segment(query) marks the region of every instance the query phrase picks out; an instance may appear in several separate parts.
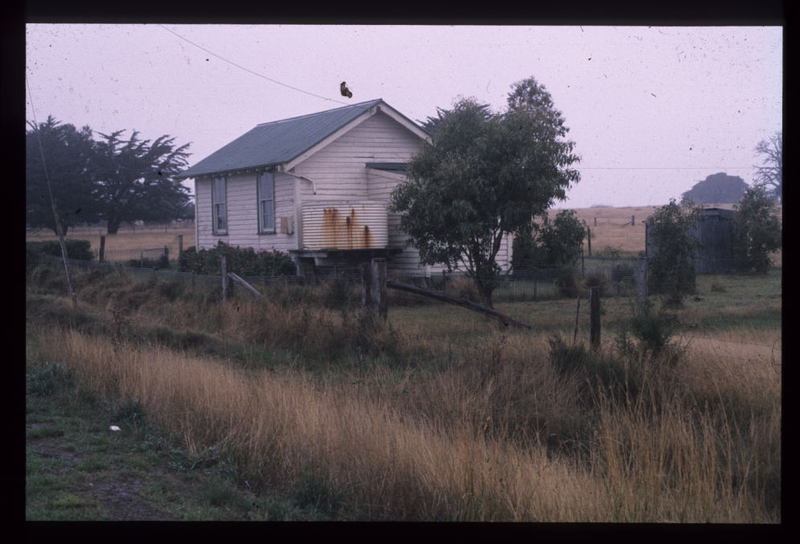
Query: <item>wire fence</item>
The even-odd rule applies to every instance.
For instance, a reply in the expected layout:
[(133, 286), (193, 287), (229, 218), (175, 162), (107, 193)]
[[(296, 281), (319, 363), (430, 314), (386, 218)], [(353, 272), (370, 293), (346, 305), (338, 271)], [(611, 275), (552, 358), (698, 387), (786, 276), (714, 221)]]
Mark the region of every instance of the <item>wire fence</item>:
[[(515, 274), (501, 277), (493, 298), (498, 302), (510, 302), (543, 300), (565, 297), (556, 282), (567, 269), (551, 267), (520, 270)], [(138, 281), (180, 281), (198, 288), (221, 289), (221, 275), (201, 274), (166, 268), (128, 266), (118, 262), (103, 262), (69, 259), (70, 268), (85, 271), (92, 270), (119, 271)], [(348, 291), (340, 296), (360, 300), (360, 286), (363, 269), (359, 266), (340, 266), (327, 271), (327, 275), (311, 279), (298, 276), (240, 276), (263, 293), (276, 286), (302, 286), (327, 281), (339, 282)], [(603, 296), (630, 296), (636, 293), (636, 276), (633, 272), (639, 259), (592, 259), (590, 263), (584, 262), (582, 271), (579, 264), (571, 270), (576, 276), (603, 275), (607, 278)], [(466, 298), (475, 297), (474, 284), (462, 274), (451, 273), (424, 277), (420, 276), (395, 278), (417, 286), (435, 289)], [(686, 338), (730, 345), (735, 347), (748, 346), (770, 349), (769, 358), (774, 365), (780, 365), (780, 338), (769, 344), (731, 340), (692, 334), (687, 334)], [(36, 263), (42, 263), (63, 270), (61, 257), (41, 254), (36, 256)], [(409, 302), (403, 297), (431, 301), (422, 296), (394, 293), (393, 303), (403, 305)], [(751, 360), (755, 356), (751, 353), (742, 354), (726, 352), (726, 356)], [(582, 308), (579, 302), (576, 311), (576, 332), (578, 314), (582, 315), (581, 324), (585, 320), (588, 307)]]
[[(496, 301), (517, 301), (547, 299), (564, 296), (564, 287), (571, 279), (577, 285), (588, 278), (604, 286), (603, 296), (629, 296), (635, 293), (638, 258), (587, 258), (569, 267), (541, 267), (515, 270), (498, 278), (495, 294)], [(220, 274), (203, 274), (178, 270), (177, 261), (168, 261), (169, 249), (155, 248), (129, 250), (128, 258), (107, 259), (103, 262), (70, 259), (71, 266), (82, 269), (114, 269), (128, 273), (132, 278), (190, 282), (194, 285), (221, 286)], [(313, 275), (303, 276), (239, 275), (251, 284), (266, 287), (273, 285), (306, 285), (329, 281), (359, 284), (362, 280), (362, 267), (357, 264), (317, 269)], [(390, 278), (417, 286), (451, 292), (454, 296), (475, 297), (474, 284), (461, 272), (455, 272), (422, 276), (394, 275), (389, 272)], [(60, 264), (60, 257), (39, 255), (43, 261)], [(227, 271), (237, 273), (234, 268)], [(160, 262), (160, 266), (153, 265)]]

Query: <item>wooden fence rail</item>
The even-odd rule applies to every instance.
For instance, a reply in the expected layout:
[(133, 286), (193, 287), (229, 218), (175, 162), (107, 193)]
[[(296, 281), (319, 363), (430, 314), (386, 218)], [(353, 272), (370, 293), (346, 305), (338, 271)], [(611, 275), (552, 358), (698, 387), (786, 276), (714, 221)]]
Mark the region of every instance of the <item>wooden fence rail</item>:
[(445, 302), (457, 305), (492, 316), (498, 319), (506, 326), (510, 324), (528, 329), (532, 329), (532, 325), (517, 320), (496, 310), (487, 307), (468, 300), (449, 296), (441, 292), (417, 287), (412, 285), (390, 280), (386, 280), (386, 286), (392, 288), (424, 296)]

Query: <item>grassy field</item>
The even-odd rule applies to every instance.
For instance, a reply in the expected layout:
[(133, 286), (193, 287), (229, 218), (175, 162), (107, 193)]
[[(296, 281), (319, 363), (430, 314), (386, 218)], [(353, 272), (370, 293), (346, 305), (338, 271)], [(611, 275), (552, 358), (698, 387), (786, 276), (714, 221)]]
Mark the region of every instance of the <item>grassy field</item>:
[[(63, 275), (59, 267), (31, 266), (27, 286), (27, 519), (410, 520), (779, 523), (781, 508), (781, 270), (765, 276), (702, 276), (682, 308), (661, 308), (657, 299), (644, 329), (633, 321), (633, 299), (611, 295), (602, 299), (602, 343), (599, 352), (589, 351), (587, 303), (576, 313), (576, 302), (547, 291), (536, 301), (499, 291), (496, 308), (534, 326), (533, 331), (501, 328), (496, 322), (458, 307), (392, 294), (387, 324), (377, 326), (360, 316), (360, 293), (330, 282), (316, 287), (276, 285), (258, 302), (240, 290), (232, 303), (221, 305), (218, 292), (173, 281), (136, 281), (121, 271), (76, 271), (77, 309), (66, 299)], [(583, 209), (596, 237), (592, 247), (636, 251), (640, 209)], [(131, 245), (153, 241), (138, 231), (116, 235)], [(636, 225), (623, 224), (635, 213)], [(663, 348), (653, 338), (667, 338)]]
[[(195, 245), (195, 231), (193, 222), (186, 226), (122, 227), (116, 235), (107, 235), (104, 228), (77, 227), (69, 230), (67, 234), (67, 239), (80, 239), (90, 241), (92, 251), (97, 255), (99, 251), (101, 235), (106, 235), (105, 258), (109, 261), (125, 261), (142, 257), (156, 259), (162, 254), (165, 246), (169, 248), (170, 259), (178, 255), (179, 244), (178, 237), (183, 235), (183, 247), (187, 248)], [(26, 234), (26, 241), (33, 241), (56, 240), (57, 238), (51, 230), (37, 229)]]

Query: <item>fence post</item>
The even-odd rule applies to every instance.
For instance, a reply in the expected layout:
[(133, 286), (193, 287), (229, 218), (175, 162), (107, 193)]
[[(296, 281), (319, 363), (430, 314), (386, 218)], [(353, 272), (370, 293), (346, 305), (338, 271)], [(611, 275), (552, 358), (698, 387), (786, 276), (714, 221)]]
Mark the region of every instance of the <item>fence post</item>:
[(646, 257), (640, 257), (637, 278), (637, 311), (639, 315), (644, 315), (646, 311), (647, 291), (647, 261)]
[(583, 248), (582, 245), (580, 249), (581, 265), (581, 277), (584, 278), (585, 276), (584, 256)]
[(635, 217), (633, 214), (631, 217), (631, 225), (633, 226), (635, 223)]
[(600, 346), (601, 331), (600, 316), (600, 293), (598, 287), (592, 287), (589, 289), (590, 303), (590, 345), (593, 350), (597, 350)]
[(178, 259), (180, 260), (181, 257), (183, 252), (183, 235), (179, 233), (178, 238)]
[(385, 320), (387, 316), (386, 285), (386, 259), (374, 258), (368, 263), (362, 264), (362, 303), (368, 315), (375, 317), (379, 316)]
[(100, 236), (100, 241), (98, 258), (98, 262), (102, 263), (103, 262), (105, 261), (105, 246), (106, 238), (105, 234)]
[(597, 226), (597, 218), (595, 215), (594, 220), (594, 226)]
[(592, 256), (591, 235), (591, 230), (592, 229), (587, 226), (587, 232), (588, 252), (588, 256), (590, 257)]
[(168, 263), (169, 260), (169, 249), (167, 245), (165, 245), (164, 248), (164, 256), (166, 259)]
[(220, 270), (222, 285), (222, 297), (223, 301), (227, 301), (229, 295), (228, 291), (228, 287), (229, 283), (227, 275), (227, 259), (225, 255), (222, 255), (220, 262)]

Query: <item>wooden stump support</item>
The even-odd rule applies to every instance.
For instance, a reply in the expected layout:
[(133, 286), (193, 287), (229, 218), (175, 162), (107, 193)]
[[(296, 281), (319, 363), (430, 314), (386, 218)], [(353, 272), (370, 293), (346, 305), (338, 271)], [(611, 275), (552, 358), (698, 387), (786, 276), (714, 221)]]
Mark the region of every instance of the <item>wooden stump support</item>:
[(363, 263), (361, 267), (362, 271), (362, 306), (365, 308), (366, 312), (374, 317), (379, 317), (385, 320), (388, 314), (387, 298), (386, 293), (386, 260), (382, 258), (374, 258), (368, 263)]

